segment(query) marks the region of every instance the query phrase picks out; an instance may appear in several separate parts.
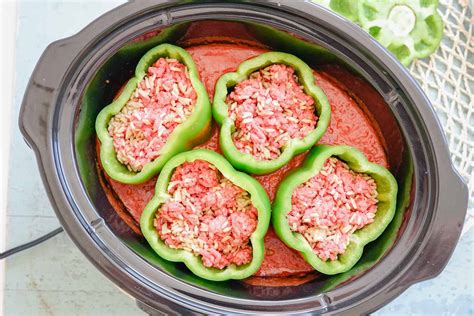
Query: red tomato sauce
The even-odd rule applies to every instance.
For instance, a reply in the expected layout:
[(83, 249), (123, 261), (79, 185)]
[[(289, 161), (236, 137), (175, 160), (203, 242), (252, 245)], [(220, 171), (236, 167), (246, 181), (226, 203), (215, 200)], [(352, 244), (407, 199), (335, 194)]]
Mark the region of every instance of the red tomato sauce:
[[(387, 159), (382, 140), (373, 125), (354, 99), (342, 88), (340, 83), (325, 72), (315, 72), (316, 82), (323, 90), (327, 96), (331, 107), (331, 118), (329, 127), (319, 143), (328, 144), (342, 144), (354, 146), (360, 150), (373, 162), (388, 168)], [(271, 227), (265, 237), (265, 257), (260, 269), (248, 283), (258, 285), (296, 285), (314, 279), (306, 277), (315, 270), (294, 250), (289, 248), (281, 242), (275, 234)], [(210, 44), (187, 48), (188, 52), (192, 55), (208, 94), (212, 98), (216, 81), (223, 74), (235, 70), (239, 64), (245, 60), (257, 56), (267, 50), (242, 45), (228, 44)], [(136, 185), (123, 184), (113, 180), (103, 173), (114, 194), (107, 194), (115, 209), (118, 201), (126, 208), (130, 215), (124, 214), (124, 210), (118, 210), (119, 215), (128, 223), (133, 220), (139, 223), (140, 216), (144, 208), (153, 195), (156, 177), (142, 184)], [(263, 186), (272, 201), (279, 182), (283, 179), (287, 172), (301, 164), (307, 153), (302, 153), (294, 158), (284, 167), (270, 174), (255, 177)], [(197, 147), (205, 148), (220, 152), (218, 145), (218, 128), (214, 126), (211, 138), (205, 143)], [(288, 282), (275, 282), (275, 278), (290, 277)], [(302, 276), (300, 281), (294, 281)], [(262, 281), (268, 278), (268, 282)]]

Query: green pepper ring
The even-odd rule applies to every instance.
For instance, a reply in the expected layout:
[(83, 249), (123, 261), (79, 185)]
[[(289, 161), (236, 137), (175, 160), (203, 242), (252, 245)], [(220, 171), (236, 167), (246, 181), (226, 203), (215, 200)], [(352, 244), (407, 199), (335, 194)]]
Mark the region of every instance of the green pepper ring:
[[(396, 56), (404, 66), (408, 66), (415, 58), (423, 58), (427, 57), (437, 49), (441, 41), (443, 34), (443, 21), (437, 11), (439, 1), (435, 0), (422, 1), (416, 0), (392, 0), (388, 1), (370, 0), (313, 0), (313, 2), (321, 5), (330, 9), (351, 21), (359, 25)], [(405, 21), (399, 21), (403, 27), (413, 26), (410, 32), (404, 36), (399, 36), (390, 31), (389, 22), (391, 13), (396, 6), (407, 8), (399, 12), (398, 18), (405, 18)], [(414, 17), (414, 19), (407, 19), (407, 17)], [(410, 21), (415, 23), (412, 25)]]
[[(176, 154), (187, 150), (207, 139), (211, 129), (211, 111), (210, 102), (205, 87), (199, 79), (199, 75), (191, 55), (181, 48), (170, 44), (161, 44), (148, 51), (140, 60), (137, 65), (134, 77), (129, 80), (118, 98), (104, 108), (97, 116), (95, 129), (101, 144), (100, 158), (104, 169), (111, 178), (122, 183), (133, 184), (143, 183), (158, 173), (166, 162)], [(197, 94), (195, 107), (191, 115), (182, 123), (178, 125), (169, 137), (165, 145), (161, 148), (159, 157), (145, 165), (141, 171), (135, 173), (128, 170), (117, 158), (113, 143), (113, 139), (109, 134), (107, 129), (110, 119), (123, 108), (132, 95), (138, 84), (146, 74), (146, 70), (160, 57), (170, 57), (178, 60), (187, 66), (191, 82)]]
[[(378, 41), (395, 55), (404, 66), (408, 66), (415, 58), (422, 58), (427, 57), (437, 49), (442, 39), (443, 33), (443, 21), (437, 11), (438, 5), (438, 0), (420, 1), (406, 0), (376, 1), (372, 0), (360, 0), (357, 5), (358, 18), (357, 19), (358, 23)], [(397, 35), (389, 28), (390, 20), (390, 16), (395, 7), (402, 7), (410, 10), (399, 16), (406, 18), (411, 15), (414, 18), (412, 28), (407, 35)], [(407, 21), (402, 21), (403, 25), (407, 25)]]
[[(222, 156), (212, 151), (204, 149), (198, 149), (178, 154), (168, 161), (163, 168), (158, 178), (155, 189), (155, 194), (151, 200), (146, 206), (141, 216), (140, 222), (140, 226), (144, 236), (155, 252), (161, 257), (167, 260), (175, 262), (182, 262), (195, 274), (205, 279), (213, 281), (223, 281), (231, 279), (243, 279), (248, 277), (255, 273), (259, 268), (264, 258), (264, 237), (266, 233), (270, 222), (271, 206), (270, 201), (265, 191), (258, 181), (246, 174), (235, 170), (229, 162)], [(239, 266), (233, 265), (221, 270), (213, 268), (208, 268), (203, 266), (201, 258), (188, 251), (181, 249), (173, 249), (167, 246), (159, 237), (154, 226), (155, 215), (159, 208), (170, 196), (166, 193), (168, 184), (175, 168), (185, 162), (195, 161), (193, 160), (203, 160), (208, 162), (215, 166), (228, 180), (250, 193), (252, 203), (258, 211), (258, 221), (257, 226), (250, 238), (253, 254), (251, 263)]]
[[(361, 152), (351, 146), (337, 146), (321, 145), (315, 147), (311, 150), (302, 166), (296, 169), (279, 184), (272, 208), (273, 209), (272, 218), (275, 231), (279, 238), (288, 246), (301, 252), (303, 258), (318, 271), (324, 274), (331, 275), (345, 272), (352, 268), (362, 256), (364, 246), (379, 237), (391, 221), (395, 215), (397, 192), (397, 182), (391, 173), (382, 166), (369, 162)], [(352, 170), (370, 175), (375, 181), (377, 185), (378, 198), (377, 211), (373, 222), (354, 233), (351, 237), (351, 241), (343, 254), (339, 255), (337, 260), (329, 261), (323, 261), (314, 253), (310, 245), (302, 235), (291, 231), (286, 217), (291, 208), (292, 193), (297, 186), (307, 181), (321, 169), (325, 161), (332, 156), (335, 156), (346, 162)]]
[[(330, 106), (326, 96), (320, 87), (316, 86), (312, 69), (300, 59), (290, 54), (278, 52), (268, 52), (243, 62), (239, 65), (236, 72), (226, 73), (219, 78), (216, 84), (214, 99), (212, 107), (214, 119), (221, 125), (220, 134), (220, 146), (222, 151), (228, 160), (238, 169), (249, 173), (258, 174), (266, 174), (274, 171), (282, 167), (290, 161), (294, 156), (311, 148), (322, 136), (326, 130), (330, 119)], [(226, 103), (226, 99), (228, 92), (228, 88), (232, 87), (248, 78), (249, 75), (257, 70), (273, 64), (287, 64), (295, 70), (306, 93), (314, 98), (316, 111), (319, 116), (316, 128), (303, 139), (291, 139), (283, 149), (282, 153), (277, 159), (266, 161), (259, 161), (249, 154), (245, 154), (238, 150), (233, 141), (232, 134), (235, 130), (234, 124), (228, 115), (228, 107)]]

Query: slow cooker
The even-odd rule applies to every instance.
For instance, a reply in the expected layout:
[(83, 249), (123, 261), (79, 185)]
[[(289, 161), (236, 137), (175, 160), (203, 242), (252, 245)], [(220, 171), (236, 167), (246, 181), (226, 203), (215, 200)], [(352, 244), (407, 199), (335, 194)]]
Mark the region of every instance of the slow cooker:
[[(402, 65), (363, 30), (325, 9), (309, 2), (272, 0), (263, 2), (231, 1), (135, 1), (124, 4), (97, 19), (76, 35), (53, 43), (44, 52), (33, 73), (23, 100), (19, 122), (22, 134), (35, 153), (44, 184), (58, 217), (69, 236), (94, 265), (118, 286), (136, 299), (140, 307), (150, 313), (180, 314), (197, 313), (349, 313), (362, 314), (376, 310), (396, 297), (412, 284), (438, 275), (447, 263), (459, 238), (467, 206), (467, 188), (453, 167), (441, 126), (427, 97)], [(101, 108), (112, 100), (115, 93), (129, 77), (139, 58), (151, 45), (147, 38), (160, 33), (161, 40), (183, 46), (223, 41), (252, 43), (298, 55), (316, 70), (335, 63), (346, 75), (346, 83), (367, 106), (367, 110), (380, 127), (380, 132), (387, 145), (387, 153), (400, 188), (397, 215), (381, 237), (367, 246), (360, 262), (350, 271), (339, 275), (323, 277), (298, 286), (254, 286), (233, 281), (213, 282), (200, 279), (181, 266), (159, 258), (144, 241), (121, 220), (108, 201), (100, 184), (96, 166), (94, 121)], [(207, 21), (214, 21), (213, 33), (186, 37), (187, 30)], [(241, 25), (247, 32), (233, 31), (232, 25)], [(358, 89), (360, 82), (368, 83), (371, 89)]]

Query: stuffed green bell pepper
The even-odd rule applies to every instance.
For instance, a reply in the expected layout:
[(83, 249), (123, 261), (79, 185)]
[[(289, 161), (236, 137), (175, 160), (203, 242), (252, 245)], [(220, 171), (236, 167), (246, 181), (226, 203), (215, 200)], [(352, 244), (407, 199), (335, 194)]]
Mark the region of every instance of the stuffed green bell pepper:
[(200, 80), (196, 67), (190, 55), (182, 48), (168, 44), (161, 44), (148, 51), (139, 61), (135, 71), (135, 76), (129, 80), (117, 98), (100, 112), (96, 120), (96, 132), (101, 144), (100, 157), (105, 172), (113, 179), (123, 183), (135, 184), (144, 182), (158, 173), (166, 162), (176, 154), (187, 150), (207, 139), (211, 126), (211, 109), (209, 99), (204, 86)]
[(361, 256), (365, 245), (379, 237), (391, 221), (395, 214), (397, 193), (397, 182), (391, 173), (382, 166), (369, 162), (361, 152), (351, 146), (336, 146), (320, 145), (311, 150), (304, 163), (281, 182), (278, 188), (273, 205), (273, 223), (275, 231), (282, 241), (290, 247), (301, 252), (302, 257), (319, 272), (330, 275), (346, 272), (355, 265)]
[(294, 156), (309, 149), (322, 137), (329, 123), (330, 117), (330, 106), (324, 92), (316, 85), (312, 69), (300, 59), (290, 54), (278, 52), (268, 52), (243, 62), (239, 66), (236, 72), (227, 73), (221, 76), (217, 82), (213, 102), (213, 116), (220, 126), (220, 148), (226, 157), (237, 169), (254, 174), (267, 174), (280, 168), (290, 161)]
[(195, 274), (207, 280), (219, 281), (248, 278), (258, 270), (264, 258), (264, 238), (269, 225), (271, 214), (271, 207), (269, 199), (263, 187), (251, 176), (235, 170), (225, 158), (215, 152), (204, 149), (197, 149), (176, 155), (165, 164), (158, 178), (154, 196), (145, 208), (141, 216), (140, 226), (144, 236), (155, 252), (164, 259), (175, 262), (182, 262)]

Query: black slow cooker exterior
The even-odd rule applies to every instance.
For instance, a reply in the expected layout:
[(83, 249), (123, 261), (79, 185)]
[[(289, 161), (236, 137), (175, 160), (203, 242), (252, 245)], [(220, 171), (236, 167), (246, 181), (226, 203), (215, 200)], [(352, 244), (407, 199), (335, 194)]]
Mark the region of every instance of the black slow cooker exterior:
[[(442, 271), (454, 249), (460, 234), (467, 207), (467, 188), (452, 166), (442, 129), (427, 98), (412, 77), (389, 53), (361, 29), (326, 10), (311, 3), (296, 1), (237, 2), (221, 1), (198, 2), (150, 1), (137, 1), (128, 3), (113, 10), (93, 22), (77, 35), (52, 43), (46, 50), (38, 63), (30, 80), (22, 105), (19, 124), (25, 139), (35, 152), (45, 187), (58, 217), (68, 234), (90, 261), (121, 288), (136, 298), (140, 306), (150, 312), (162, 312), (170, 314), (199, 313), (332, 313), (348, 311), (356, 315), (374, 311), (396, 297), (412, 284), (435, 276)], [(113, 219), (103, 215), (99, 208), (106, 199), (91, 195), (94, 184), (86, 183), (85, 178), (94, 178), (96, 174), (81, 174), (75, 136), (81, 109), (83, 93), (97, 70), (121, 47), (131, 39), (150, 30), (181, 23), (208, 19), (257, 23), (284, 30), (327, 48), (348, 67), (369, 82), (385, 100), (403, 136), (412, 174), (410, 210), (403, 223), (403, 233), (398, 236), (395, 244), (377, 264), (357, 278), (326, 291), (313, 291), (305, 287), (304, 293), (287, 296), (253, 296), (239, 290), (214, 290), (210, 284), (199, 285), (195, 280), (188, 282), (182, 272), (171, 273), (167, 270), (158, 268), (141, 255), (139, 242), (124, 243), (128, 233), (121, 235), (111, 228)], [(81, 153), (94, 156), (94, 151)]]

